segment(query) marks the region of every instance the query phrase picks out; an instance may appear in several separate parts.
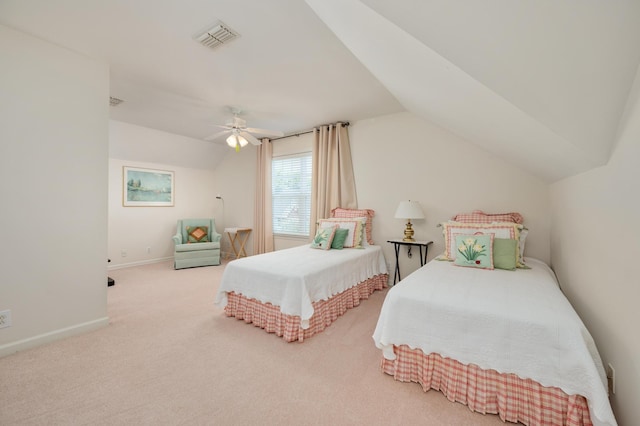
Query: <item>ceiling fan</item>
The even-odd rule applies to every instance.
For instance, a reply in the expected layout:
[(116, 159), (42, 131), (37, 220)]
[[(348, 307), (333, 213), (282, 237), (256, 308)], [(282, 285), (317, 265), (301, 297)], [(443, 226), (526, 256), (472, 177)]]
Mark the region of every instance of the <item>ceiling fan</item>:
[(233, 109), (233, 117), (226, 122), (225, 125), (215, 125), (224, 129), (226, 129), (204, 138), (203, 140), (212, 141), (228, 135), (226, 139), (227, 144), (238, 152), (240, 148), (245, 146), (249, 143), (260, 146), (261, 142), (254, 134), (261, 136), (281, 137), (285, 133), (278, 131), (256, 128), (251, 128), (246, 126), (246, 121), (239, 117), (241, 110)]

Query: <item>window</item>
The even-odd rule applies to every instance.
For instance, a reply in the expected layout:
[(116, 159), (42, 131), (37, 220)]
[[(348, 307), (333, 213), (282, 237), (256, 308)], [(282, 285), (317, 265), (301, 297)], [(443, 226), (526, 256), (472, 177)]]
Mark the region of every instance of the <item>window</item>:
[(312, 157), (311, 152), (301, 154), (277, 157), (272, 158), (272, 192), (273, 230), (274, 234), (309, 237), (309, 230), (311, 199)]

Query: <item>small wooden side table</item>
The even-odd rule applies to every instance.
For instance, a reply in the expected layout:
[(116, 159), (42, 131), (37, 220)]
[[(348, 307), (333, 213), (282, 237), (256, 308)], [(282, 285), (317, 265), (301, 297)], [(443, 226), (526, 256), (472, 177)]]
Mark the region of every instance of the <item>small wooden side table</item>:
[[(228, 235), (231, 247), (237, 259), (243, 256), (247, 256), (245, 249), (245, 244), (252, 229), (250, 228), (225, 228), (224, 232)], [(236, 242), (239, 244), (239, 248), (236, 248)]]
[[(426, 263), (429, 245), (433, 244), (433, 241), (414, 241), (408, 242), (401, 239), (395, 240), (389, 240), (386, 242), (394, 244), (396, 262), (394, 276), (394, 286), (396, 282), (401, 280), (399, 264), (399, 257), (400, 247), (404, 245), (408, 247), (408, 257), (412, 257), (411, 250), (412, 246), (418, 246), (420, 253), (420, 260), (421, 268)], [(423, 247), (424, 249), (424, 255), (423, 252)]]

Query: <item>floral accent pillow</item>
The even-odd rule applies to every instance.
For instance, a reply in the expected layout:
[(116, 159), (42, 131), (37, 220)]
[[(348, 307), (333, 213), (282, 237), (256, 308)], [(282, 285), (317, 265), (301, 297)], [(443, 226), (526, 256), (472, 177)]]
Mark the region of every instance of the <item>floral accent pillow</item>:
[(311, 248), (315, 248), (325, 250), (330, 250), (331, 246), (338, 225), (334, 225), (327, 227), (319, 227), (311, 244)]
[(194, 243), (209, 242), (208, 235), (208, 226), (186, 226), (188, 237), (187, 243)]
[(494, 234), (468, 235), (459, 234), (455, 236), (457, 254), (453, 264), (460, 266), (487, 269), (494, 269), (493, 254), (493, 250)]

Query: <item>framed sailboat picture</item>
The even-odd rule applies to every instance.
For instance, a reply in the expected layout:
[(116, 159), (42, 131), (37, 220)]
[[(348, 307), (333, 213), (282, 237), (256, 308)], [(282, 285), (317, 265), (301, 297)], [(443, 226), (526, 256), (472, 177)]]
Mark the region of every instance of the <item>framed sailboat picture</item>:
[(123, 166), (123, 206), (128, 207), (169, 207), (174, 206), (175, 186), (173, 171), (169, 171)]

